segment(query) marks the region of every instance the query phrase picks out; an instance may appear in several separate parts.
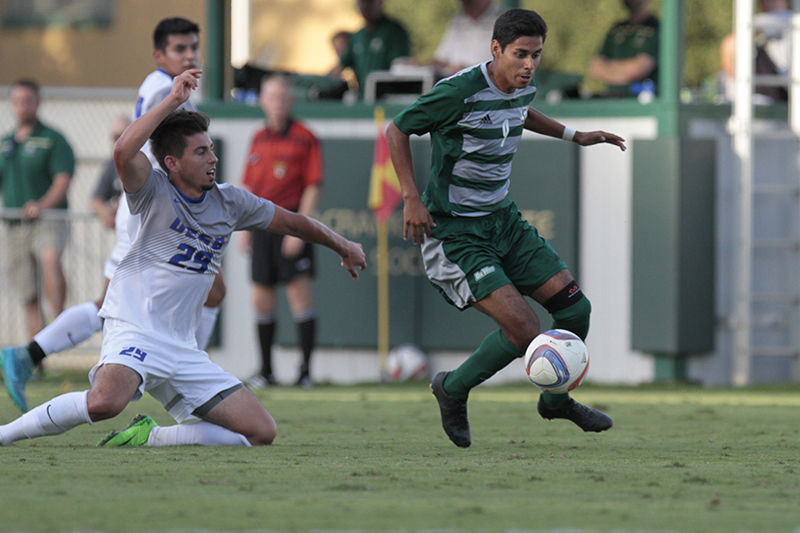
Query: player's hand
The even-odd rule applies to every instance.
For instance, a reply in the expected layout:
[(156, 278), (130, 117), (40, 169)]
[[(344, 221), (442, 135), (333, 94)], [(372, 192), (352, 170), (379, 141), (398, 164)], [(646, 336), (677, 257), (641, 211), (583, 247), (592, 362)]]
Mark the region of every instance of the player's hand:
[(341, 254), (341, 266), (347, 270), (355, 280), (359, 278), (359, 271), (366, 269), (366, 260), (362, 245), (358, 243), (348, 240), (344, 250)]
[(625, 139), (612, 133), (596, 130), (598, 131), (584, 132), (576, 131), (573, 141), (582, 146), (587, 146), (602, 143), (612, 144), (619, 147), (622, 151), (626, 151)]
[(32, 220), (37, 220), (41, 216), (42, 210), (40, 204), (36, 201), (32, 200), (25, 203), (22, 207), (22, 214), (25, 219)]
[(289, 235), (285, 235), (282, 241), (281, 248), (281, 255), (287, 259), (291, 259), (300, 255), (305, 245), (305, 241), (297, 237)]
[(198, 81), (202, 74), (202, 69), (188, 69), (174, 78), (173, 84), (171, 92), (171, 96), (178, 100), (181, 104), (190, 98), (191, 92), (198, 87)]
[(425, 237), (430, 237), (431, 232), (431, 228), (436, 226), (431, 215), (419, 197), (416, 197), (405, 201), (403, 210), (404, 220), (403, 239), (407, 240), (410, 232), (412, 241), (415, 245), (423, 242)]

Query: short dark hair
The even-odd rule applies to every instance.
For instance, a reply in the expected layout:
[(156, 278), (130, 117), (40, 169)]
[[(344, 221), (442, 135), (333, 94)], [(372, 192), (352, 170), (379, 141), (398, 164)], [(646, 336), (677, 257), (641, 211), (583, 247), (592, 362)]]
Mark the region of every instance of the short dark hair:
[(208, 116), (201, 112), (182, 110), (173, 112), (165, 118), (150, 136), (152, 153), (164, 171), (169, 172), (164, 162), (166, 156), (181, 157), (187, 145), (186, 137), (199, 133), (207, 132), (210, 120)]
[(535, 11), (517, 8), (513, 8), (504, 12), (496, 19), (493, 30), (492, 40), (497, 40), (501, 47), (501, 50), (505, 50), (506, 46), (520, 37), (524, 36), (535, 37), (540, 36), (543, 42), (546, 38), (547, 30), (547, 25), (541, 16)]
[(27, 78), (23, 78), (15, 81), (10, 85), (10, 89), (17, 87), (23, 87), (31, 90), (38, 98), (40, 89), (38, 83), (32, 79)]
[(154, 49), (164, 50), (167, 45), (169, 35), (178, 34), (199, 34), (200, 30), (197, 24), (187, 19), (179, 17), (174, 17), (161, 20), (153, 31), (153, 41)]

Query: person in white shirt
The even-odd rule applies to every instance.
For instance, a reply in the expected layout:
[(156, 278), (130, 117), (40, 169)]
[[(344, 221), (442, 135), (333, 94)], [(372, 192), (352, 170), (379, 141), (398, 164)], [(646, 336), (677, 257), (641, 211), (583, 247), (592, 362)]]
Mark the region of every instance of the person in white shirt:
[[(283, 209), (244, 190), (214, 181), (218, 162), (208, 130), (208, 118), (200, 112), (177, 110), (196, 86), (202, 71), (191, 68), (175, 78), (170, 95), (127, 128), (115, 145), (114, 159), (131, 212), (140, 216), (139, 233), (113, 276), (100, 314), (105, 320), (101, 358), (89, 374), (91, 390), (58, 395), (0, 428), (0, 444), (7, 445), (21, 439), (60, 434), (79, 425), (112, 418), (147, 391), (162, 404), (178, 424), (161, 428), (148, 416), (138, 415), (130, 426), (103, 439), (100, 446), (165, 445), (267, 445), (275, 439), (276, 421), (254, 394), (235, 377), (212, 362), (193, 338), (201, 310), (233, 231), (259, 228), (294, 236), (330, 248), (341, 256), (341, 264), (355, 280), (366, 264), (362, 245), (348, 240), (312, 218)], [(152, 138), (152, 151), (162, 168), (155, 168), (140, 150), (148, 138)], [(202, 420), (185, 424), (179, 423), (196, 417)]]
[[(788, 74), (791, 58), (791, 21), (793, 13), (789, 0), (759, 0), (760, 12), (754, 15), (753, 22), (756, 40), (754, 74), (783, 75)], [(734, 96), (735, 35), (731, 32), (722, 39), (720, 46), (720, 63), (721, 69), (718, 75), (718, 83), (721, 100), (732, 101)], [(755, 85), (753, 101), (758, 104), (770, 104), (775, 101), (787, 101), (788, 93), (785, 87), (775, 86)]]
[[(0, 365), (6, 387), (13, 402), (24, 413), (27, 409), (25, 388), (34, 368), (47, 356), (76, 346), (102, 329), (102, 321), (98, 314), (111, 279), (119, 263), (128, 251), (138, 229), (138, 217), (131, 217), (123, 194), (119, 202), (115, 217), (116, 244), (104, 267), (105, 284), (101, 296), (96, 300), (75, 305), (63, 311), (56, 319), (34, 336), (29, 345), (5, 348), (0, 353)], [(163, 100), (171, 91), (173, 78), (188, 69), (196, 68), (200, 59), (198, 25), (190, 20), (178, 17), (162, 19), (153, 31), (153, 55), (157, 68), (145, 78), (138, 91), (138, 96), (131, 120), (136, 120)], [(216, 277), (196, 332), (198, 346), (204, 349), (207, 345), (217, 318), (219, 306), (225, 294), (225, 287), (221, 275)], [(158, 168), (158, 164), (149, 152), (148, 142), (143, 149), (150, 159), (153, 166)], [(181, 105), (187, 110), (197, 110), (190, 100)]]
[(492, 0), (461, 0), (462, 8), (449, 22), (441, 41), (434, 54), (433, 64), (440, 76), (447, 77), (465, 68), (486, 60), (491, 59), (491, 52), (487, 43), (491, 42), (494, 23), (501, 10), (499, 6)]

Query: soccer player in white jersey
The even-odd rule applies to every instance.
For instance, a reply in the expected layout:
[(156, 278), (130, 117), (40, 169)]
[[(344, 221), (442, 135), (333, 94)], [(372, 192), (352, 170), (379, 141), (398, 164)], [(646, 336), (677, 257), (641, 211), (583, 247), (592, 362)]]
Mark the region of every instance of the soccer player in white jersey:
[[(524, 221), (508, 193), (512, 158), (524, 129), (586, 146), (607, 142), (625, 150), (624, 138), (604, 131), (577, 132), (529, 107), (537, 89), (530, 84), (540, 60), (547, 30), (544, 20), (534, 11), (511, 8), (496, 19), (491, 44), (492, 60), (469, 67), (442, 81), (397, 116), (387, 129), (387, 139), (404, 198), (404, 238), (410, 233), (414, 244), (420, 243), (426, 275), (447, 301), (460, 309), (473, 307), (493, 318), (500, 328), (489, 334), (473, 354), (454, 371), (437, 373), (432, 382), (432, 390), (439, 404), (443, 428), (454, 444), (463, 448), (472, 444), (466, 406), (469, 391), (522, 355), (539, 330), (539, 321), (524, 296), (537, 300), (553, 315), (555, 328), (567, 329), (584, 338), (588, 332), (590, 305), (562, 260), (538, 232)], [(568, 394), (542, 393), (537, 407), (543, 419), (562, 418), (571, 420), (585, 431), (602, 431), (612, 427), (612, 420), (602, 412), (575, 402)], [(430, 133), (433, 147), (430, 179), (422, 197), (417, 190), (408, 135)]]
[[(51, 323), (38, 333), (28, 345), (6, 348), (0, 351), (0, 366), (8, 393), (17, 407), (24, 413), (27, 409), (25, 387), (32, 374), (32, 369), (47, 356), (75, 346), (92, 336), (102, 328), (102, 321), (98, 314), (111, 278), (120, 261), (129, 250), (138, 227), (138, 217), (131, 217), (124, 195), (120, 199), (115, 217), (116, 244), (104, 267), (105, 284), (101, 295), (97, 301), (78, 304), (66, 309)], [(170, 93), (173, 78), (187, 69), (196, 68), (199, 60), (199, 27), (194, 22), (181, 18), (167, 18), (159, 22), (153, 32), (153, 55), (158, 68), (148, 75), (140, 86), (132, 120), (135, 120), (154, 107)], [(210, 338), (225, 291), (224, 283), (220, 274), (216, 279), (204, 307), (196, 334), (198, 346), (205, 349)], [(154, 167), (158, 166), (147, 145), (143, 149)], [(181, 107), (191, 110), (197, 110), (190, 100)]]
[[(159, 428), (151, 418), (139, 414), (128, 428), (111, 434), (99, 444), (106, 446), (139, 445), (155, 446), (189, 444), (214, 445), (249, 445), (270, 444), (276, 436), (276, 422), (259, 400), (238, 379), (210, 361), (207, 354), (196, 346), (194, 333), (201, 310), (233, 231), (259, 228), (290, 235), (328, 247), (341, 256), (341, 265), (356, 279), (366, 264), (362, 246), (345, 238), (314, 219), (281, 208), (240, 188), (215, 183), (217, 160), (208, 131), (208, 117), (198, 112), (176, 110), (196, 87), (201, 70), (191, 68), (175, 78), (170, 95), (126, 129), (115, 145), (114, 158), (132, 213), (140, 216), (139, 232), (112, 279), (100, 314), (105, 320), (101, 359), (89, 374), (91, 390), (58, 395), (0, 428), (0, 444), (7, 445), (21, 439), (62, 433), (76, 426), (114, 417), (146, 391), (158, 400), (179, 424)], [(140, 149), (148, 138), (152, 140), (153, 152), (166, 172), (152, 166)], [(202, 419), (192, 423), (179, 423), (195, 417)]]

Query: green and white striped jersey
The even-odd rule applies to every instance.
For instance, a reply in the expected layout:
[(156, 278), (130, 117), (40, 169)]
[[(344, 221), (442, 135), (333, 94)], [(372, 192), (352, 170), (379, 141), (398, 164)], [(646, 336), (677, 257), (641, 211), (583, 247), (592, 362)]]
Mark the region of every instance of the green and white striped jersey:
[(502, 92), (490, 81), (486, 63), (481, 63), (440, 81), (433, 89), (395, 117), (394, 123), (403, 133), (420, 135), (430, 132), (432, 141), (432, 159), (430, 180), (421, 198), (432, 214), (470, 217), (483, 216), (509, 205), (511, 201), (508, 195), (512, 159), (521, 137), (528, 107), (535, 95), (536, 89), (533, 85), (507, 93)]

